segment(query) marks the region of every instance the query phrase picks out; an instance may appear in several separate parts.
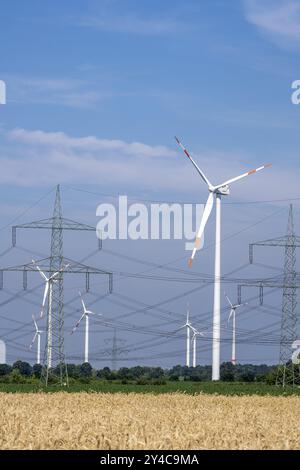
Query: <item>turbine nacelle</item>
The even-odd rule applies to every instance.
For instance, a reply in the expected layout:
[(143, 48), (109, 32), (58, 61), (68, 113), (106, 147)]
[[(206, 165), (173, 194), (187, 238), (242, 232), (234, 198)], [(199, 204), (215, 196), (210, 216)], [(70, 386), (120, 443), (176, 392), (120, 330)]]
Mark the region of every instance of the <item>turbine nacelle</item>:
[(220, 187), (215, 187), (209, 188), (209, 192), (210, 191), (214, 193), (219, 194), (226, 196), (230, 194), (230, 190), (229, 185), (225, 185)]

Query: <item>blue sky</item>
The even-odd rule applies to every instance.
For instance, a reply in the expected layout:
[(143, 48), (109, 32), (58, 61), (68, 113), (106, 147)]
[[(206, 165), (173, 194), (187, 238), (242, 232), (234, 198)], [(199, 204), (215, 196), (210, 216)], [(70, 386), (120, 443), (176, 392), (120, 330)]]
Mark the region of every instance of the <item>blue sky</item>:
[[(5, 152), (14, 152), (13, 146), (19, 144), (19, 138), (6, 143), (7, 137), (12, 130), (20, 127), (26, 131), (62, 132), (75, 138), (93, 136), (99, 139), (117, 139), (126, 142), (140, 142), (152, 146), (163, 145), (176, 151), (173, 139), (174, 133), (178, 133), (192, 150), (204, 158), (232, 162), (238, 169), (271, 159), (274, 164), (285, 159), (284, 178), (293, 177), (293, 166), (297, 161), (299, 107), (291, 105), (291, 82), (297, 78), (298, 64), (299, 34), (292, 29), (296, 14), (289, 14), (288, 6), (296, 2), (285, 2), (286, 23), (291, 22), (291, 29), (286, 34), (283, 20), (277, 20), (277, 28), (270, 28), (267, 19), (272, 20), (272, 11), (280, 8), (280, 2), (260, 2), (258, 7), (258, 2), (189, 1), (155, 2), (112, 1), (72, 2), (72, 9), (67, 1), (45, 5), (31, 1), (26, 4), (12, 1), (4, 6), (1, 34), (1, 77), (7, 81), (8, 105), (1, 112), (3, 143), (9, 145)], [(31, 185), (35, 187), (55, 182), (55, 174), (42, 179), (40, 171), (24, 182), (6, 173), (2, 177), (3, 182)], [(185, 162), (166, 164), (161, 154), (164, 167), (160, 179), (164, 179), (168, 170), (175, 171), (176, 165), (186, 168)], [(146, 175), (139, 163), (132, 159), (131, 163), (142, 182)], [(70, 171), (69, 180), (81, 182), (81, 174)], [(33, 135), (25, 149), (31, 152), (36, 146)], [(155, 189), (164, 190), (163, 181), (159, 180)], [(280, 170), (275, 167), (274, 174), (281, 179)], [(110, 178), (109, 185), (121, 183)], [(174, 177), (174, 188), (178, 189), (178, 180)], [(118, 162), (122, 169), (128, 162)], [(147, 182), (147, 190), (151, 191), (151, 184)], [(156, 167), (150, 160), (149, 167)], [(67, 163), (72, 166), (71, 157)], [(125, 180), (123, 187), (128, 190)], [(187, 192), (183, 184), (181, 190)]]
[[(296, 0), (238, 0), (232, 3), (225, 0), (168, 0), (162, 1), (100, 0), (39, 2), (11, 0), (1, 4), (0, 77), (7, 84), (7, 104), (0, 107), (0, 212), (3, 226), (19, 215), (58, 183), (62, 185), (67, 216), (96, 224), (95, 209), (104, 196), (76, 192), (69, 187), (81, 188), (95, 193), (126, 194), (139, 198), (202, 202), (206, 196), (206, 191), (197, 175), (175, 146), (174, 134), (178, 134), (214, 182), (239, 174), (245, 169), (272, 161), (272, 170), (235, 186), (230, 200), (237, 204), (224, 209), (224, 234), (237, 232), (282, 208), (282, 219), (274, 218), (241, 235), (224, 254), (224, 270), (235, 269), (236, 261), (229, 253), (234, 249), (246, 254), (248, 241), (281, 234), (285, 230), (287, 202), (253, 205), (238, 205), (247, 201), (298, 198), (300, 106), (291, 104), (291, 83), (299, 78), (300, 6)], [(118, 245), (108, 242), (111, 248), (160, 262), (170, 262), (185, 254), (182, 246), (177, 243)], [(22, 221), (32, 220), (50, 215), (52, 202), (49, 196), (23, 217)], [(165, 298), (167, 293), (159, 284), (150, 289), (144, 282), (140, 289), (139, 301), (152, 302), (153, 298)], [(203, 257), (204, 272), (212, 272), (213, 250)], [(119, 271), (124, 268), (107, 256), (106, 265)], [(9, 231), (2, 230), (2, 246), (9, 244)], [(176, 311), (185, 309), (186, 298), (172, 306)], [(203, 301), (204, 310), (210, 308), (211, 301), (209, 294)], [(132, 294), (136, 292), (136, 286), (129, 284), (123, 290)], [(199, 298), (189, 299), (198, 313)], [(252, 353), (242, 345), (245, 361)], [(208, 227), (208, 239), (213, 236), (213, 222)], [(179, 288), (171, 286), (168, 291), (171, 297)], [(3, 265), (11, 264), (12, 258), (4, 257)], [(27, 310), (24, 321), (28, 323), (31, 313)], [(276, 348), (268, 356), (276, 357)], [(251, 318), (245, 328), (252, 328)], [(75, 350), (78, 344), (68, 346)], [(138, 266), (128, 266), (129, 271)]]

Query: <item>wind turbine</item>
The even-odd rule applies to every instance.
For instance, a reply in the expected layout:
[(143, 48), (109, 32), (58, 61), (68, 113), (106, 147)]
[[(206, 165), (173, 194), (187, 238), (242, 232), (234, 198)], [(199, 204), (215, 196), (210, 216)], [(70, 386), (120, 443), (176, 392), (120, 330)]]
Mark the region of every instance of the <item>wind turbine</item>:
[(204, 336), (204, 334), (193, 327), (191, 327), (191, 328), (193, 332), (192, 340), (193, 348), (193, 365), (194, 369), (196, 366), (196, 362), (197, 362), (196, 358), (197, 344), (197, 336)]
[(89, 315), (97, 315), (101, 316), (101, 314), (97, 314), (87, 309), (84, 301), (82, 297), (81, 292), (79, 292), (79, 296), (80, 296), (83, 309), (83, 313), (82, 315), (75, 325), (70, 334), (73, 334), (79, 326), (82, 319), (85, 317), (85, 350), (84, 361), (85, 363), (89, 362)]
[(229, 298), (225, 292), (225, 296), (230, 306), (230, 313), (228, 319), (228, 324), (232, 316), (232, 354), (231, 361), (233, 365), (236, 365), (236, 310), (240, 307), (246, 305), (247, 305), (247, 303), (239, 304), (232, 304), (231, 300)]
[(42, 318), (44, 314), (44, 310), (46, 302), (47, 296), (49, 296), (48, 309), (48, 315), (47, 338), (47, 364), (48, 368), (52, 368), (52, 287), (53, 283), (57, 282), (57, 276), (66, 269), (70, 265), (68, 264), (63, 267), (58, 271), (54, 273), (48, 278), (45, 274), (36, 263), (33, 259), (32, 262), (35, 265), (45, 282), (45, 287), (42, 305), (40, 317)]
[(43, 331), (39, 329), (36, 321), (34, 315), (32, 315), (32, 317), (36, 331), (34, 335), (33, 339), (29, 347), (30, 349), (31, 350), (36, 339), (37, 337), (37, 362), (35, 363), (39, 364), (41, 363), (40, 360), (40, 352), (41, 340), (40, 336)]
[[(32, 260), (32, 263), (35, 265), (44, 281), (45, 281), (45, 286), (40, 316), (41, 319), (44, 315), (44, 310), (48, 293), (52, 291), (52, 284), (53, 282), (57, 282), (57, 279), (55, 279), (60, 272), (61, 271), (58, 271), (53, 274), (48, 278), (38, 265), (37, 265), (35, 260)], [(52, 297), (52, 295), (48, 297)]]
[(186, 321), (184, 325), (177, 330), (175, 331), (179, 331), (182, 329), (186, 328), (186, 366), (189, 367), (190, 367), (190, 330), (194, 331), (194, 329), (191, 324), (189, 320), (189, 308), (187, 308), (187, 312)]
[(221, 197), (229, 195), (230, 191), (228, 186), (232, 183), (257, 172), (267, 167), (271, 166), (270, 164), (264, 165), (258, 168), (249, 171), (215, 186), (209, 180), (198, 166), (189, 153), (176, 136), (175, 140), (195, 167), (200, 176), (207, 186), (209, 194), (207, 200), (196, 238), (194, 248), (188, 265), (191, 267), (197, 250), (200, 245), (201, 238), (213, 207), (214, 199), (216, 199), (216, 224), (215, 247), (214, 301), (213, 322), (213, 334), (212, 357), (212, 380), (216, 381), (220, 380), (220, 316), (221, 290), (221, 205)]

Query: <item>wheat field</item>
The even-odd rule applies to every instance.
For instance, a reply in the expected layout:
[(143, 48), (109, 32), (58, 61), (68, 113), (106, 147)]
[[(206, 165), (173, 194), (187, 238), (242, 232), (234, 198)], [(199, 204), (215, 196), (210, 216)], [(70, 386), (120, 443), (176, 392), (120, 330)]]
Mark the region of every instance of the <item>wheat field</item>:
[(61, 392), (50, 394), (44, 393), (12, 394), (0, 393), (1, 408), (0, 419), (0, 449), (200, 449), (300, 449), (300, 397), (242, 396), (197, 395), (173, 394), (150, 395), (134, 394), (68, 393)]

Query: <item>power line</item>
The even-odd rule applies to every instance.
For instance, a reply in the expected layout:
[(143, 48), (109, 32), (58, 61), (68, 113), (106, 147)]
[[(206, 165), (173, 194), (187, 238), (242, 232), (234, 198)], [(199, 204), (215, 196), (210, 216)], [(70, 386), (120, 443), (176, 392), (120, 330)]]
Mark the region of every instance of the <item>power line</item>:
[[(260, 204), (283, 203), (295, 201), (300, 201), (300, 197), (288, 197), (290, 198), (277, 199), (261, 200), (243, 201), (223, 202), (223, 204), (229, 205)], [(184, 204), (205, 204), (206, 201), (201, 202), (197, 201), (175, 201), (165, 200), (145, 199), (138, 197), (131, 196), (127, 196), (128, 199), (137, 202), (151, 203)], [(117, 199), (124, 194), (108, 193), (98, 192), (87, 190), (80, 188), (76, 188), (72, 186), (66, 185), (62, 185), (71, 190), (88, 194), (93, 195), (116, 199)]]

